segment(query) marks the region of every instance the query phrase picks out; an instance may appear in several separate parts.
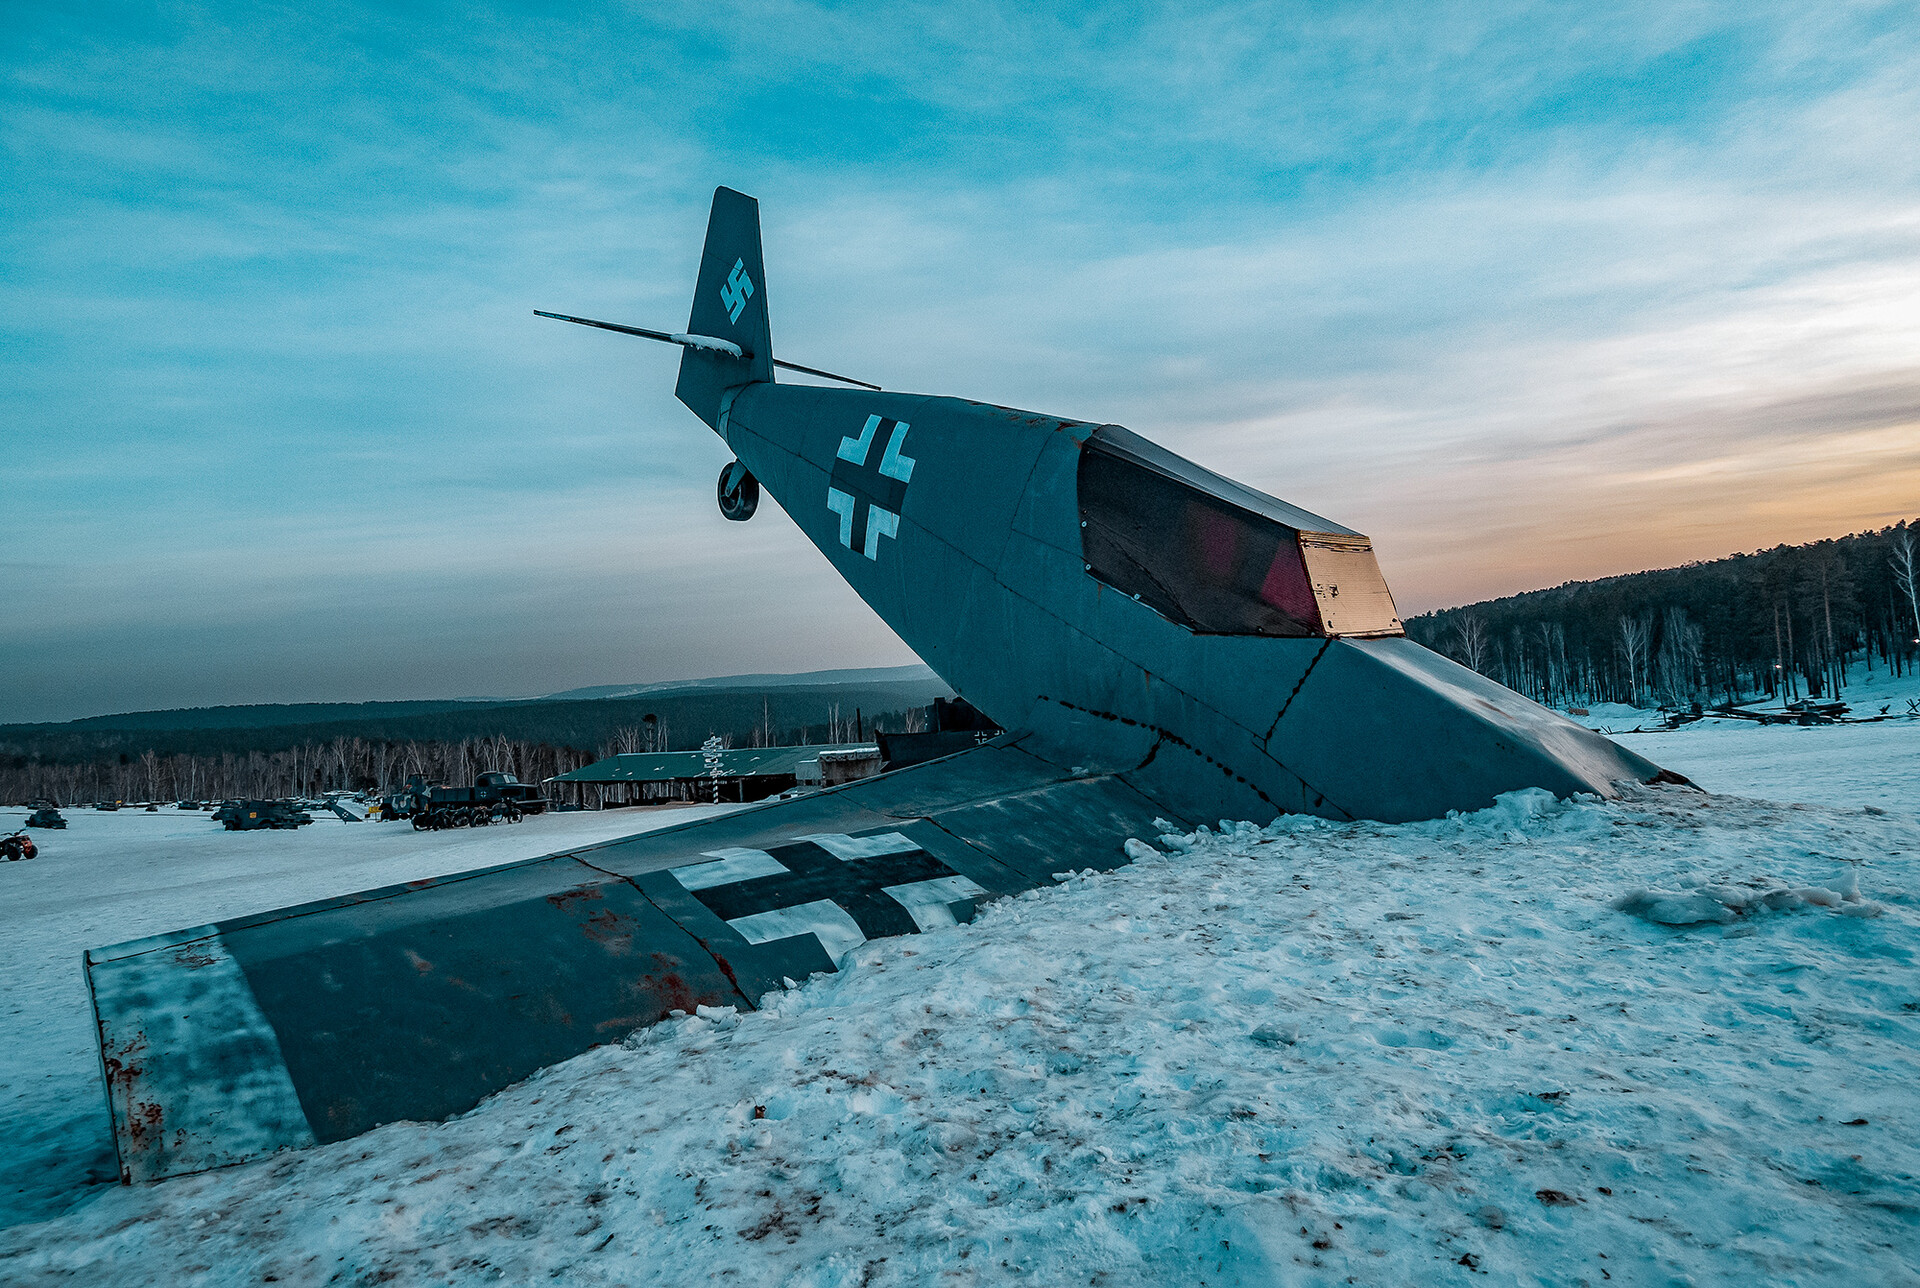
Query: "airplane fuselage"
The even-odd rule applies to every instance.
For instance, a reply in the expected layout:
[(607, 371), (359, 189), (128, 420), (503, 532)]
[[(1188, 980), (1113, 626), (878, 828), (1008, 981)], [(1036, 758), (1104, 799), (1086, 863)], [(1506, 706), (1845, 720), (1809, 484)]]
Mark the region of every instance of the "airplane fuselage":
[(1029, 731), (1064, 764), (1117, 773), (1188, 815), (1269, 818), (1282, 811), (1399, 822), (1482, 805), (1518, 786), (1610, 793), (1613, 780), (1651, 777), (1657, 768), (1568, 720), (1404, 638), (1366, 537), (1200, 469), (1120, 429), (953, 398), (765, 383), (738, 385), (722, 397), (716, 431), (863, 599), (951, 686), (1004, 728)]

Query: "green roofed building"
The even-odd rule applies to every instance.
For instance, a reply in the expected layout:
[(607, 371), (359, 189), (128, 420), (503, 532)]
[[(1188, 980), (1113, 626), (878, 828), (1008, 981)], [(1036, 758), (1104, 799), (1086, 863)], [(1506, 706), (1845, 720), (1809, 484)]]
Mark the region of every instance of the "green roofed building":
[(714, 782), (719, 784), (721, 800), (755, 801), (798, 786), (825, 785), (871, 775), (881, 767), (879, 746), (859, 743), (719, 750), (711, 762), (702, 750), (618, 754), (547, 780), (583, 803), (590, 788), (599, 802), (627, 804), (678, 799), (711, 799)]

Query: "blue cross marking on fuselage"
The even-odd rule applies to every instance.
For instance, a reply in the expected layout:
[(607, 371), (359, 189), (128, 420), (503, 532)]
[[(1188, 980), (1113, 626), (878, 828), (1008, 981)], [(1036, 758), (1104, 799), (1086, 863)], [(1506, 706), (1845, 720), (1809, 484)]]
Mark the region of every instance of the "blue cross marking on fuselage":
[[(906, 423), (874, 415), (868, 418), (858, 438), (843, 436), (836, 454), (826, 501), (828, 509), (840, 518), (839, 541), (844, 547), (864, 554), (868, 559), (877, 560), (880, 537), (897, 537), (901, 506), (916, 462), (900, 452), (910, 426)], [(886, 442), (878, 464), (868, 465), (876, 439)]]

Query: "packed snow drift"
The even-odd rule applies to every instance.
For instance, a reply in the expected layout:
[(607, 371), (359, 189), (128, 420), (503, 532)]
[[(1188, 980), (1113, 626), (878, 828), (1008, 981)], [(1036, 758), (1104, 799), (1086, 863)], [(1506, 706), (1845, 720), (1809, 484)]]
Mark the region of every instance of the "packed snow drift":
[[(64, 1214), (0, 1231), (0, 1278), (10, 1283), (743, 1282), (778, 1284), (1432, 1282), (1912, 1283), (1920, 1230), (1920, 994), (1920, 762), (1911, 725), (1888, 774), (1898, 802), (1809, 807), (1650, 787), (1614, 804), (1520, 792), (1477, 814), (1396, 826), (1296, 818), (1134, 838), (1135, 864), (987, 906), (973, 925), (865, 945), (842, 974), (817, 977), (745, 1014), (716, 1010), (671, 1021), (553, 1068), (446, 1124), (394, 1124), (348, 1142), (152, 1186), (80, 1186)], [(30, 950), (77, 974), (78, 947), (43, 929)], [(19, 1056), (9, 1052), (10, 1138), (29, 1132), (17, 1109)], [(1839, 731), (1765, 728), (1779, 746)], [(262, 905), (306, 893), (279, 886), (250, 893)]]

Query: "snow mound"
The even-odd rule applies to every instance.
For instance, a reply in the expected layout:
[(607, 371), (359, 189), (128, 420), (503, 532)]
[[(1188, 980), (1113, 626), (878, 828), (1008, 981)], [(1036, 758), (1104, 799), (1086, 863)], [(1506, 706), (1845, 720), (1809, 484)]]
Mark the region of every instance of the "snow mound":
[(1676, 892), (1646, 889), (1638, 889), (1613, 900), (1610, 906), (1656, 923), (1673, 926), (1687, 926), (1710, 922), (1724, 923), (1734, 920), (1734, 911), (1719, 900), (1704, 892)]
[(1884, 906), (1862, 899), (1855, 890), (1850, 895), (1822, 887), (1762, 886), (1755, 888), (1723, 884), (1704, 885), (1692, 891), (1672, 891), (1648, 888), (1635, 889), (1612, 900), (1610, 907), (1662, 925), (1681, 927), (1710, 923), (1725, 924), (1749, 913), (1816, 908), (1832, 909), (1846, 916), (1871, 917), (1883, 914)]
[[(0, 1232), (0, 1279), (10, 1284), (476, 1282), (666, 1285), (724, 1280), (775, 1285), (1385, 1283), (1758, 1283), (1910, 1282), (1920, 1234), (1920, 999), (1914, 890), (1920, 821), (1646, 789), (1616, 804), (1519, 792), (1478, 813), (1398, 826), (1301, 818), (1165, 832), (1133, 865), (984, 906), (975, 924), (860, 946), (842, 971), (770, 996), (751, 1014), (722, 1008), (676, 1019), (552, 1068), (446, 1124), (399, 1123), (339, 1144), (138, 1189), (111, 1187), (60, 1219)], [(1676, 914), (1717, 909), (1703, 920), (1663, 924), (1614, 911), (1621, 888)], [(1854, 873), (1883, 915), (1829, 915), (1870, 901), (1845, 896)]]

